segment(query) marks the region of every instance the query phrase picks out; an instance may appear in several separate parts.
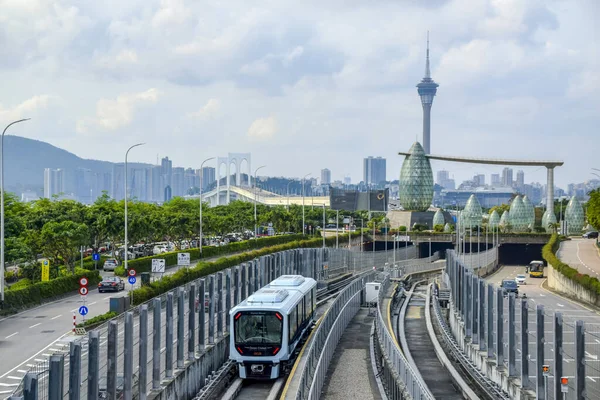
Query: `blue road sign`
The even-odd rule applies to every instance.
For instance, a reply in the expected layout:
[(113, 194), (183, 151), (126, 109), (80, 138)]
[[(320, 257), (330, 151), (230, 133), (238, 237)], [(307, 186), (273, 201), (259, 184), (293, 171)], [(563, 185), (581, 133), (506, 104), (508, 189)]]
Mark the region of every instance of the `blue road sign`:
[(88, 309), (86, 306), (80, 306), (79, 309), (79, 314), (83, 316), (87, 315), (89, 310)]
[(92, 256), (93, 261), (98, 261), (100, 260), (100, 256), (99, 253), (93, 253)]
[(134, 284), (136, 283), (136, 277), (134, 276), (129, 276), (128, 281), (129, 283), (133, 285)]

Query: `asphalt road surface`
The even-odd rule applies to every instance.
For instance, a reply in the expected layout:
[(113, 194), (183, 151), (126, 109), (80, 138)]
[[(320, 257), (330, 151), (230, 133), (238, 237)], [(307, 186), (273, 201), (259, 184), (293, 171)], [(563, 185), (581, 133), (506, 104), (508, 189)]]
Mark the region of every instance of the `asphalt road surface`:
[(572, 267), (577, 269), (581, 273), (591, 275), (589, 276), (600, 278), (600, 250), (596, 245), (596, 239), (589, 239), (577, 238), (570, 240), (561, 242), (559, 250), (557, 253), (558, 258)]
[[(597, 311), (558, 295), (546, 289), (544, 284), (546, 279), (528, 277), (525, 285), (519, 285), (519, 297), (516, 301), (515, 330), (517, 337), (517, 349), (521, 349), (521, 316), (520, 307), (522, 295), (526, 295), (529, 312), (528, 342), (529, 346), (529, 377), (531, 384), (531, 388), (535, 388), (537, 362), (535, 348), (540, 338), (536, 338), (536, 305), (542, 305), (544, 309), (544, 344), (544, 364), (549, 364), (553, 370), (554, 354), (553, 316), (556, 311), (562, 313), (563, 319), (564, 370), (563, 376), (570, 377), (568, 399), (573, 398), (574, 389), (575, 360), (574, 331), (575, 321), (580, 320), (584, 321), (585, 333), (585, 358), (587, 399), (600, 399), (600, 315)], [(516, 275), (525, 273), (525, 266), (505, 266), (486, 280), (499, 287), (503, 279), (514, 279)], [(504, 302), (504, 356), (508, 359), (508, 298)], [(519, 376), (521, 371), (520, 350), (516, 352), (516, 369)], [(549, 380), (549, 386), (553, 381), (553, 376)]]

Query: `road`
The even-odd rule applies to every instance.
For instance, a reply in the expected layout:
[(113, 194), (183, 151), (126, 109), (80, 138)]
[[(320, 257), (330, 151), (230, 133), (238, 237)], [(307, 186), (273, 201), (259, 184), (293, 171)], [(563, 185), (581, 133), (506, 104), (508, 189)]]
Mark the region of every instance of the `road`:
[[(7, 317), (0, 319), (0, 351), (2, 362), (0, 362), (0, 396), (12, 392), (13, 387), (18, 385), (30, 366), (44, 359), (49, 355), (63, 349), (68, 349), (69, 343), (72, 339), (73, 316), (82, 304), (81, 296), (77, 294)], [(128, 284), (126, 278), (122, 278), (126, 282), (125, 291), (114, 293), (98, 293), (97, 289), (91, 289), (86, 298), (86, 304), (89, 310), (86, 319), (106, 313), (109, 309), (109, 298), (128, 295), (133, 286)], [(166, 270), (165, 275), (175, 274), (179, 267), (174, 267)], [(100, 272), (104, 276), (113, 276), (113, 272)], [(203, 259), (208, 262), (223, 256)], [(77, 313), (77, 323), (82, 322), (82, 317)], [(139, 288), (139, 278), (133, 288)], [(194, 260), (190, 265), (194, 265), (200, 260)]]
[(596, 240), (592, 239), (575, 238), (571, 240), (561, 242), (559, 250), (557, 253), (558, 258), (565, 263), (576, 269), (581, 273), (591, 275), (589, 276), (600, 278), (600, 250), (596, 245)]
[[(563, 333), (564, 357), (564, 375), (569, 377), (569, 398), (574, 392), (574, 372), (575, 368), (574, 357), (575, 352), (574, 343), (574, 331), (575, 321), (580, 320), (584, 321), (585, 327), (585, 358), (587, 398), (594, 399), (600, 398), (600, 314), (594, 310), (553, 293), (545, 288), (545, 279), (533, 278), (528, 277), (525, 285), (519, 285), (519, 295), (525, 294), (527, 297), (529, 313), (529, 351), (530, 355), (529, 368), (530, 380), (534, 388), (536, 367), (535, 352), (535, 347), (538, 342), (536, 335), (536, 322), (535, 309), (537, 305), (543, 305), (544, 309), (545, 343), (544, 355), (545, 363), (553, 367), (554, 353), (553, 318), (554, 312), (562, 312), (564, 324)], [(517, 274), (524, 274), (526, 266), (505, 266), (496, 273), (488, 277), (487, 281), (499, 286), (503, 279), (514, 279)], [(515, 329), (517, 336), (517, 349), (521, 349), (520, 338), (521, 326), (520, 299), (516, 303)], [(508, 343), (508, 300), (504, 302), (504, 334), (505, 342)], [(519, 374), (521, 370), (520, 359), (520, 350), (517, 350), (517, 360), (516, 367)], [(505, 344), (505, 357), (508, 353), (508, 346)], [(551, 378), (549, 384), (553, 384)]]

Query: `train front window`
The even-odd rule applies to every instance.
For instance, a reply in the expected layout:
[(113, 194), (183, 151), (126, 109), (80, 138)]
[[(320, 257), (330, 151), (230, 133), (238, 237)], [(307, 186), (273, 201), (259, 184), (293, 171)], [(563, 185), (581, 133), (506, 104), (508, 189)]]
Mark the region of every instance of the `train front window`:
[(280, 344), (282, 340), (283, 320), (282, 314), (275, 312), (239, 312), (234, 316), (235, 344), (260, 344), (275, 345)]

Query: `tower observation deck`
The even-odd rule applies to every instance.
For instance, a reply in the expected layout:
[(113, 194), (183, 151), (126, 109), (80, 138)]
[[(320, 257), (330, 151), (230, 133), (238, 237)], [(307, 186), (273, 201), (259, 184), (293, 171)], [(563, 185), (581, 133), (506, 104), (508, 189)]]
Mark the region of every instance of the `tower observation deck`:
[(417, 86), (423, 109), (423, 147), (425, 154), (430, 154), (430, 136), (431, 134), (430, 129), (431, 109), (434, 96), (436, 95), (438, 84), (433, 81), (430, 70), (429, 47), (429, 32), (427, 35), (427, 47), (426, 60), (425, 75)]

